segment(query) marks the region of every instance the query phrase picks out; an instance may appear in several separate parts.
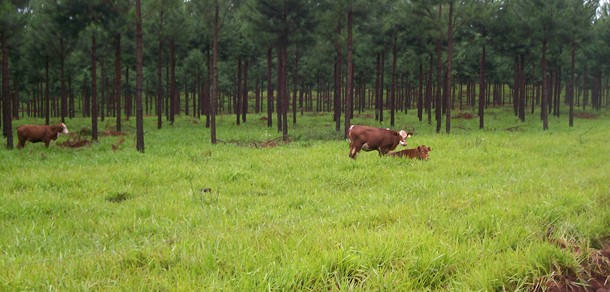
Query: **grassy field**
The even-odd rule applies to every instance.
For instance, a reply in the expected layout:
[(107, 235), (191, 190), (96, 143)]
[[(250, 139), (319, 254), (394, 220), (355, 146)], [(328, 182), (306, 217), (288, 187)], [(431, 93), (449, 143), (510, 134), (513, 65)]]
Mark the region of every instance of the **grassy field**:
[[(601, 111), (592, 119), (576, 118), (574, 127), (569, 129), (566, 116), (550, 119), (550, 129), (544, 132), (537, 116), (529, 115), (525, 124), (515, 120), (508, 109), (494, 109), (486, 115), (486, 130), (478, 130), (478, 119), (453, 119), (452, 134), (434, 134), (434, 126), (416, 121), (414, 111), (398, 116), (396, 128), (416, 129), (409, 145), (424, 144), (433, 148), (429, 161), (401, 160), (378, 156), (376, 152), (361, 152), (357, 160), (348, 159), (348, 143), (336, 132), (330, 115), (307, 114), (288, 130), (293, 141), (283, 144), (280, 133), (252, 114), (246, 124), (234, 126), (234, 116), (219, 117), (218, 138), (221, 142), (211, 146), (208, 131), (197, 119), (179, 117), (173, 126), (167, 123), (158, 131), (153, 117), (145, 119), (145, 155), (135, 151), (135, 119), (125, 124), (125, 143), (119, 144), (120, 137), (102, 135), (94, 146), (74, 149), (57, 146), (67, 138), (63, 135), (46, 150), (43, 144), (27, 144), (23, 151), (0, 149), (0, 290), (223, 290), (246, 291), (273, 290), (527, 290), (570, 274), (583, 275), (595, 251), (609, 246), (610, 231), (610, 114)], [(90, 120), (78, 118), (66, 123), (71, 132), (90, 126)], [(354, 123), (379, 125), (364, 115), (355, 117)], [(26, 123), (43, 123), (40, 119), (15, 120), (14, 127)], [(113, 127), (112, 119), (100, 123), (100, 132)]]

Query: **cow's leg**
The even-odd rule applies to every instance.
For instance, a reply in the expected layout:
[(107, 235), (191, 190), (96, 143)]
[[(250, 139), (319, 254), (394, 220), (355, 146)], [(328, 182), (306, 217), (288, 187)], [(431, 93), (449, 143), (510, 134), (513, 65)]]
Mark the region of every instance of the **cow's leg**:
[(45, 143), (45, 147), (48, 148), (50, 143), (50, 140), (46, 140), (44, 141)]
[(353, 144), (355, 143), (350, 143), (350, 150), (349, 157), (353, 159), (355, 159), (355, 158), (359, 151), (360, 151), (361, 145)]
[(24, 146), (26, 141), (25, 137), (19, 136), (18, 139), (19, 141), (17, 147), (18, 149), (22, 149)]

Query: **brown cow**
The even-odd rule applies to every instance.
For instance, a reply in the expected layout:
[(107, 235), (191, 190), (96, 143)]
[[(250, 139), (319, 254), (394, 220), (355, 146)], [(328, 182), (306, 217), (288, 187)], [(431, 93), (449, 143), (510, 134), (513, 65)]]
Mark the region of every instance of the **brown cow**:
[(412, 133), (408, 133), (404, 130), (396, 131), (388, 129), (357, 125), (352, 125), (349, 130), (348, 134), (350, 150), (349, 157), (354, 159), (360, 150), (368, 151), (377, 150), (380, 156), (387, 154), (390, 151), (395, 149), (398, 145), (407, 146), (406, 139), (412, 136)]
[(424, 145), (421, 145), (416, 148), (401, 150), (402, 151), (392, 152), (388, 153), (388, 156), (394, 157), (405, 158), (417, 158), (421, 160), (427, 160), (429, 157), (428, 153), (433, 149)]
[(60, 134), (68, 134), (69, 132), (67, 128), (64, 123), (59, 124), (51, 126), (43, 125), (22, 125), (17, 128), (17, 132), (19, 141), (17, 147), (17, 148), (22, 149), (27, 141), (34, 143), (40, 142), (44, 142), (46, 147), (48, 148), (51, 141), (57, 139)]

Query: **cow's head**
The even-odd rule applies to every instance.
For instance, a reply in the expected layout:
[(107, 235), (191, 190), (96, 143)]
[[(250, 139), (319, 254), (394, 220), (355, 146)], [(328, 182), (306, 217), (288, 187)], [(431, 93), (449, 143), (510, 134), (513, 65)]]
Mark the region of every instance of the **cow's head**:
[(433, 150), (432, 149), (431, 147), (426, 147), (425, 145), (422, 145), (418, 146), (419, 157), (424, 160), (426, 160), (429, 158), (429, 154), (428, 153)]
[(412, 136), (413, 134), (411, 132), (407, 132), (403, 130), (400, 130), (399, 135), (401, 136), (400, 145), (405, 146), (407, 145), (406, 139)]
[(63, 123), (61, 123), (62, 131), (59, 133), (64, 134), (69, 134), (69, 132), (65, 124)]

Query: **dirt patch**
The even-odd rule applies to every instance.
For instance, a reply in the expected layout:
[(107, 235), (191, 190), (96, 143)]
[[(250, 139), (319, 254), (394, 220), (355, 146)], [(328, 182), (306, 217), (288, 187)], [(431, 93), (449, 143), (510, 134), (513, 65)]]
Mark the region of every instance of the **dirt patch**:
[(599, 116), (590, 113), (582, 112), (575, 112), (574, 115), (574, 117), (578, 118), (587, 119), (597, 119), (598, 117)]
[(452, 118), (459, 119), (463, 119), (468, 120), (473, 119), (477, 116), (471, 113), (463, 112), (464, 113), (459, 113), (455, 116)]
[(555, 267), (551, 275), (542, 279), (535, 284), (533, 291), (610, 291), (610, 238), (601, 239), (601, 249), (590, 248), (584, 252), (579, 246), (562, 240), (556, 240), (554, 244), (575, 254), (580, 258), (585, 257), (580, 262), (580, 268), (576, 271), (570, 268), (560, 267)]
[(128, 134), (126, 132), (118, 131), (108, 129), (103, 132), (99, 134), (102, 136), (124, 136)]
[(59, 143), (58, 146), (68, 148), (75, 148), (88, 147), (92, 145), (92, 142), (88, 140), (69, 140), (62, 143)]
[(92, 145), (92, 141), (84, 139), (81, 138), (80, 132), (78, 133), (70, 133), (69, 135), (69, 139), (64, 142), (56, 144), (61, 147), (68, 148), (75, 148), (88, 147)]
[(507, 131), (512, 132), (521, 131), (525, 131), (525, 129), (521, 126), (516, 126), (512, 127), (506, 128)]

